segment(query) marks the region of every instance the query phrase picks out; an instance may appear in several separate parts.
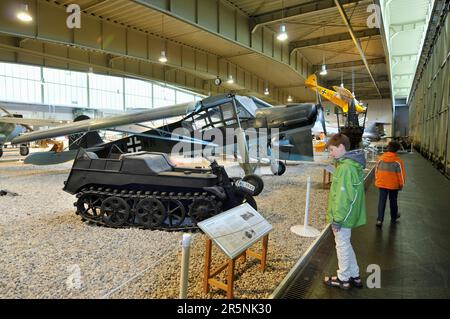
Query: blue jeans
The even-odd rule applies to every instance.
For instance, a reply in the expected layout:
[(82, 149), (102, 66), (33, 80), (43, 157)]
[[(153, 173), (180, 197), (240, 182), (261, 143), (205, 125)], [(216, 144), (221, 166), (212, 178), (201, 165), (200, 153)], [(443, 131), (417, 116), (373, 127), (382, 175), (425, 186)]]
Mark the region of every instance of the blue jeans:
[(384, 216), (387, 199), (387, 198), (389, 194), (390, 207), (391, 221), (395, 221), (397, 219), (398, 207), (397, 202), (398, 190), (393, 190), (381, 188), (379, 190), (378, 215), (378, 216), (377, 220), (382, 221), (384, 220)]

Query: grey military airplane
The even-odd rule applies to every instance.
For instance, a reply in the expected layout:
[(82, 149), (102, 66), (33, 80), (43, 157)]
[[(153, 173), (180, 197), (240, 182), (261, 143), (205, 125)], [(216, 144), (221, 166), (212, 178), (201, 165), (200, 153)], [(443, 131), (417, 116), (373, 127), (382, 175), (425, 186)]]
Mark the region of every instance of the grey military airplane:
[[(185, 149), (189, 147), (193, 155), (199, 150), (204, 153), (207, 148), (210, 155), (224, 154), (230, 147), (235, 155), (240, 154), (246, 174), (251, 174), (255, 167), (250, 165), (249, 147), (264, 140), (266, 147), (262, 150), (264, 154), (255, 154), (259, 158), (265, 156), (270, 157), (276, 147), (279, 154), (277, 159), (271, 160), (272, 172), (276, 175), (282, 175), (286, 168), (282, 160), (313, 160), (313, 151), (311, 131), (318, 117), (324, 126), (322, 105), (310, 103), (293, 104), (282, 106), (273, 106), (255, 97), (249, 97), (230, 94), (206, 97), (202, 101), (181, 104), (99, 119), (90, 119), (84, 116), (78, 118), (72, 123), (59, 127), (23, 134), (13, 140), (14, 144), (66, 135), (69, 135), (69, 150), (61, 152), (43, 152), (31, 154), (25, 159), (25, 163), (41, 165), (59, 163), (73, 159), (80, 147), (94, 153), (101, 158), (118, 158), (121, 154), (139, 151), (155, 151), (171, 153), (176, 145), (180, 145)], [(104, 142), (96, 131), (103, 129), (129, 134), (129, 136), (110, 142)], [(170, 124), (157, 127), (150, 127), (140, 123), (170, 118), (181, 117), (181, 119)], [(268, 130), (275, 129), (275, 133), (271, 132), (263, 136), (259, 133), (251, 137), (244, 133), (250, 129), (257, 130), (264, 129)], [(225, 140), (227, 129), (235, 129), (238, 133), (233, 140)], [(217, 141), (217, 135), (222, 132), (223, 141)]]
[(391, 125), (391, 123), (375, 121), (368, 121), (363, 135), (363, 138), (367, 139), (371, 141), (379, 141), (384, 138), (387, 138), (384, 126), (387, 125)]
[[(0, 110), (5, 114), (0, 117), (0, 158), (3, 154), (3, 148), (6, 143), (11, 142), (16, 137), (28, 131), (33, 131), (32, 126), (48, 126), (57, 124), (61, 123), (52, 120), (34, 119), (26, 119), (20, 114), (15, 114), (11, 113), (6, 109), (0, 106)], [(26, 143), (16, 143), (20, 145), (20, 155), (25, 156), (29, 154), (29, 149)]]

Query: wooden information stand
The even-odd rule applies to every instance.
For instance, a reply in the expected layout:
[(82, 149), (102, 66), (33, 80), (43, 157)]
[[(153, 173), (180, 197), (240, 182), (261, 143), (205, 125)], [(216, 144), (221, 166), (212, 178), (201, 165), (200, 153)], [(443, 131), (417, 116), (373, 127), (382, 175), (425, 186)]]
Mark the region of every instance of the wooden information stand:
[[(212, 272), (211, 269), (212, 239), (206, 238), (206, 250), (205, 259), (204, 278), (203, 285), (205, 294), (209, 292), (210, 286), (213, 286), (222, 290), (226, 291), (228, 299), (233, 299), (234, 295), (233, 291), (234, 285), (234, 273), (235, 265), (238, 259), (242, 257), (242, 262), (246, 262), (247, 256), (253, 257), (261, 261), (261, 269), (263, 273), (266, 268), (268, 241), (269, 236), (268, 234), (262, 237), (262, 252), (260, 254), (248, 249), (235, 258), (234, 259), (230, 259)], [(221, 272), (225, 270), (227, 268), (227, 279), (225, 283), (214, 278)]]
[(331, 185), (331, 173), (329, 172), (325, 169), (323, 169), (323, 189), (329, 189)]

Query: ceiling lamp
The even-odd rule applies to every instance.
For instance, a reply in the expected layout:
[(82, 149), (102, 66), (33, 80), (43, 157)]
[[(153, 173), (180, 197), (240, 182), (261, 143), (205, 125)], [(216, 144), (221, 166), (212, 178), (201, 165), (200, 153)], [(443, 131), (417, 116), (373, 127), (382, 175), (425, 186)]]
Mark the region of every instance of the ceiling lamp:
[(266, 95), (266, 96), (270, 94), (268, 87), (266, 87), (264, 91), (264, 95)]
[(323, 66), (322, 64), (322, 68), (320, 74), (320, 75), (324, 76), (327, 75), (327, 69), (325, 63)]
[(280, 41), (286, 41), (288, 38), (288, 36), (286, 32), (286, 28), (285, 24), (281, 24), (280, 27), (280, 31), (277, 36), (277, 39)]
[(323, 63), (322, 68), (320, 74), (320, 75), (324, 76), (327, 75), (327, 70), (325, 62), (325, 57), (323, 57)]
[(229, 75), (227, 82), (229, 84), (233, 84), (234, 82), (233, 76), (231, 75)]
[(29, 12), (27, 3), (24, 6), (23, 4), (23, 9), (17, 13), (17, 18), (22, 21), (25, 22), (31, 22), (33, 19)]
[(293, 101), (291, 96), (289, 95), (287, 99), (287, 102), (292, 102)]
[(158, 60), (160, 61), (158, 62), (165, 63), (168, 61), (168, 60), (166, 56), (166, 52), (163, 50), (162, 49), (161, 54)]

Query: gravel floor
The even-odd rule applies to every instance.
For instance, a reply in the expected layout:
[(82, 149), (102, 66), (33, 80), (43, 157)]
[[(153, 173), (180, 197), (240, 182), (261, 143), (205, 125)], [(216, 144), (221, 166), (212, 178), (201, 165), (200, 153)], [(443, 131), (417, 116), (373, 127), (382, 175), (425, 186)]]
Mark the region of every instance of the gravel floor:
[[(70, 163), (59, 165), (42, 167), (12, 163), (0, 163), (0, 188), (19, 193), (16, 197), (0, 196), (0, 298), (178, 298), (181, 255), (180, 242), (182, 234), (134, 229), (113, 229), (84, 224), (76, 214), (73, 205), (75, 197), (62, 191), (63, 182), (66, 178)], [(309, 225), (321, 230), (326, 226), (325, 210), (328, 191), (322, 189), (322, 167), (301, 164), (289, 167), (283, 177), (264, 176), (265, 188), (257, 200), (260, 213), (267, 218), (274, 228), (270, 234), (267, 270), (263, 274), (259, 269), (259, 264), (249, 259), (246, 264), (238, 263), (235, 291), (235, 298), (267, 298), (281, 281), (298, 259), (307, 249), (313, 240), (298, 237), (289, 231), (291, 226), (303, 223), (307, 175), (311, 176), (312, 184)], [(226, 298), (224, 293), (214, 288), (208, 296), (202, 293), (202, 278), (205, 236), (198, 232), (194, 236), (191, 254), (188, 298)], [(213, 263), (218, 265), (224, 258), (215, 246)], [(238, 175), (241, 170), (230, 168), (231, 175)]]

